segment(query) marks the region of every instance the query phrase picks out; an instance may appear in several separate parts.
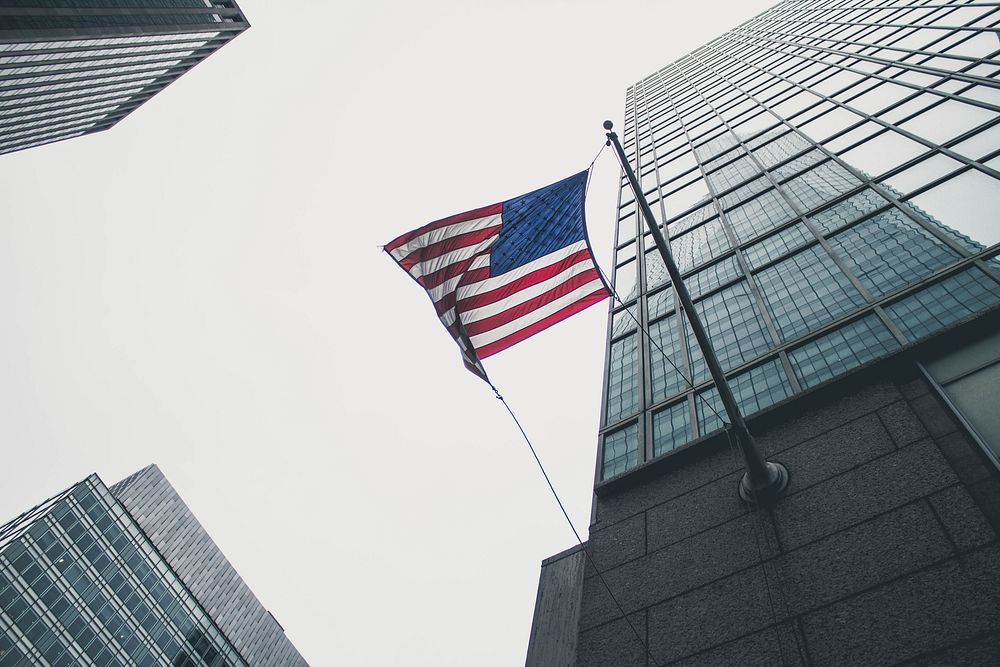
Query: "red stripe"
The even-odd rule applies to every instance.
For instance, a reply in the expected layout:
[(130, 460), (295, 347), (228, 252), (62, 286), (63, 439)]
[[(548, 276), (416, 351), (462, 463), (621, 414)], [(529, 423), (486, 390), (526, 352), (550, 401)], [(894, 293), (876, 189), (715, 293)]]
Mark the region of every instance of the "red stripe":
[[(480, 282), (485, 279), (489, 278), (489, 266), (472, 269), (468, 269), (460, 282), (462, 285), (470, 283)], [(452, 290), (435, 302), (435, 307), (439, 315), (455, 305), (456, 295), (456, 291)]]
[(572, 277), (548, 291), (515, 306), (489, 317), (466, 324), (466, 332), (471, 337), (494, 329), (509, 323), (523, 316), (588, 283), (599, 279), (596, 269), (591, 269)]
[[(539, 268), (519, 278), (494, 289), (465, 298), (458, 302), (458, 308), (463, 311), (491, 304), (504, 299), (521, 290), (545, 281), (569, 269), (577, 263), (591, 259), (590, 251), (585, 248), (571, 255), (548, 266)], [(470, 281), (463, 281), (463, 285), (469, 285)]]
[(456, 223), (499, 214), (502, 212), (502, 203), (499, 203), (458, 214), (432, 222), (417, 229), (402, 235), (391, 241), (385, 246), (385, 250), (389, 252), (404, 244), (410, 240), (430, 231)]
[(433, 303), (437, 314), (439, 317), (455, 306), (456, 298), (456, 292), (453, 290), (436, 302)]
[(439, 270), (416, 279), (418, 283), (428, 290), (438, 286), (448, 280), (462, 274), (468, 269), (475, 257), (472, 257), (446, 266)]
[(398, 262), (408, 272), (412, 267), (421, 262), (437, 258), (449, 252), (477, 244), (499, 234), (502, 225), (497, 225), (490, 227), (459, 234), (414, 250)]
[(608, 294), (604, 287), (576, 302), (529, 326), (515, 332), (499, 340), (486, 345), (476, 350), (478, 357), (484, 359), (509, 347), (569, 317), (606, 298)]

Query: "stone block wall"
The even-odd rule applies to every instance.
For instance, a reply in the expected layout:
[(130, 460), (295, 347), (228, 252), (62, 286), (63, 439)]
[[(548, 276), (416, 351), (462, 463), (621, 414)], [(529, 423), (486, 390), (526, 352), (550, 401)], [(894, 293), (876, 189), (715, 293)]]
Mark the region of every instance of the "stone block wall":
[[(770, 510), (750, 511), (735, 494), (743, 463), (724, 437), (695, 444), (683, 461), (600, 486), (587, 550), (631, 622), (630, 628), (590, 562), (586, 563), (578, 596), (559, 591), (577, 607), (558, 621), (576, 626), (576, 644), (543, 664), (528, 656), (528, 665), (705, 665), (1000, 664), (1000, 475), (913, 367), (874, 368), (834, 387), (798, 399), (751, 424), (767, 457), (784, 463), (792, 473), (789, 494)], [(585, 563), (578, 549), (546, 561), (539, 589), (540, 602), (549, 567), (567, 569), (566, 558)], [(537, 650), (542, 637), (557, 635), (538, 612), (531, 641)], [(632, 628), (638, 631), (654, 659), (647, 657)]]

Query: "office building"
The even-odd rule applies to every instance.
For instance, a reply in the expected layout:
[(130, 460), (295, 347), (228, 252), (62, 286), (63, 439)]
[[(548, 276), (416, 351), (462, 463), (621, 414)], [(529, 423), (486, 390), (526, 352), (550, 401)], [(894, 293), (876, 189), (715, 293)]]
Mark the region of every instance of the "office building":
[(623, 178), (617, 218), (615, 288), (623, 301), (611, 311), (589, 554), (574, 548), (543, 563), (528, 664), (723, 664), (745, 660), (784, 664), (886, 664), (907, 660), (979, 660), (1000, 655), (999, 585), (994, 574), (1000, 518), (1000, 432), (995, 399), (1000, 383), (1000, 82), (1000, 8), (981, 4), (788, 0), (628, 88), (623, 135), (626, 151), (687, 283), (741, 408), (768, 457), (790, 468), (790, 491), (771, 510), (751, 511), (736, 498), (741, 460), (723, 426), (725, 411), (628, 185)]
[(109, 2), (79, 2), (75, 0), (0, 1), (0, 155), (107, 129), (250, 26), (234, 0), (133, 0)]
[(0, 666), (11, 667), (46, 665), (124, 665), (190, 667), (306, 665), (273, 616), (263, 608), (157, 468), (151, 465), (110, 488), (95, 474), (0, 527)]

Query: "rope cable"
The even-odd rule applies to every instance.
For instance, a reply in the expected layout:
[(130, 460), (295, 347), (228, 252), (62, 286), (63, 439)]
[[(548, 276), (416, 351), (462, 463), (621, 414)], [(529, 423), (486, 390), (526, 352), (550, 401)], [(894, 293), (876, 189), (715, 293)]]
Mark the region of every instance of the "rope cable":
[(503, 404), (525, 441), (564, 517), (569, 525), (586, 558), (590, 563), (615, 605), (621, 616), (635, 635), (654, 667), (659, 667), (646, 642), (627, 615), (581, 537), (558, 494), (537, 453), (529, 437), (515, 414), (500, 392), (493, 384), (489, 383), (496, 397)]

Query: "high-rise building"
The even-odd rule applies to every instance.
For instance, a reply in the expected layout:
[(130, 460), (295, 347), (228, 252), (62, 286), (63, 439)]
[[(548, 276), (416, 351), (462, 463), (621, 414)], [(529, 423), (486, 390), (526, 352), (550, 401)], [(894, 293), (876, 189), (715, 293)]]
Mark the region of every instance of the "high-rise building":
[(0, 154), (19, 150), (108, 129), (191, 68), (250, 26), (234, 0), (117, 0), (113, 2), (80, 2), (76, 0), (0, 0)]
[(283, 667), (306, 664), (272, 615), (264, 609), (157, 468), (151, 465), (110, 488), (95, 474), (0, 527), (0, 666), (121, 665), (191, 667)]
[(1000, 63), (1000, 7), (979, 3), (788, 0), (631, 86), (627, 91), (623, 144), (687, 284), (738, 402), (770, 459), (786, 463), (793, 479), (787, 495), (772, 510), (752, 512), (736, 498), (740, 462), (724, 429), (721, 401), (624, 177), (617, 216), (615, 287), (624, 304), (611, 307), (591, 537), (586, 550), (574, 549), (544, 562), (528, 664), (723, 664), (743, 658), (787, 664), (883, 664), (910, 659), (1000, 656), (1000, 614), (982, 609), (1000, 590), (994, 574), (1000, 525), (1000, 432), (996, 396), (1000, 386)]

